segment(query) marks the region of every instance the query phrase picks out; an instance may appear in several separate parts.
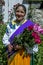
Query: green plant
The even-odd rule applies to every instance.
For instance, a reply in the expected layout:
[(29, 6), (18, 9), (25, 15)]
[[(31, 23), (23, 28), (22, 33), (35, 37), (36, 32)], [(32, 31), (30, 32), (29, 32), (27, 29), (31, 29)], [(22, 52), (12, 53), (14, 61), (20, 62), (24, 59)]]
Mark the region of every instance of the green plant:
[(0, 21), (4, 20), (3, 19), (3, 15), (1, 13), (0, 15)]
[(6, 50), (6, 49), (2, 42), (2, 39), (5, 32), (6, 26), (5, 24), (0, 24), (0, 65), (6, 65), (7, 63), (7, 58), (6, 53), (3, 52)]

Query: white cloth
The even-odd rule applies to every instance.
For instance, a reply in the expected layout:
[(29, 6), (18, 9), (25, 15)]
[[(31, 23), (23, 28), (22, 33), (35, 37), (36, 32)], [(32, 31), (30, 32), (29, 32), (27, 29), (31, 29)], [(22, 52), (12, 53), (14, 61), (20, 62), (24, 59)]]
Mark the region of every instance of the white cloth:
[(33, 53), (39, 52), (38, 51), (38, 44), (37, 44), (35, 45), (34, 45), (33, 49)]
[(9, 25), (8, 23), (7, 28), (8, 32), (5, 33), (2, 40), (3, 43), (6, 47), (9, 43), (10, 45), (9, 39), (12, 34), (12, 33), (16, 31), (16, 28), (17, 30), (19, 26), (15, 25), (15, 29), (12, 29)]

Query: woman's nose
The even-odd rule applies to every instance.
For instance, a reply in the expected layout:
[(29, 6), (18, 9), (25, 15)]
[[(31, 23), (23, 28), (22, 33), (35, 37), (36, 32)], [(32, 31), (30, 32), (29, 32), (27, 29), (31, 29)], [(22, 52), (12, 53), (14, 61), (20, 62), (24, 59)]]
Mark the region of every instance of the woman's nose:
[(21, 15), (21, 12), (19, 12), (18, 15)]

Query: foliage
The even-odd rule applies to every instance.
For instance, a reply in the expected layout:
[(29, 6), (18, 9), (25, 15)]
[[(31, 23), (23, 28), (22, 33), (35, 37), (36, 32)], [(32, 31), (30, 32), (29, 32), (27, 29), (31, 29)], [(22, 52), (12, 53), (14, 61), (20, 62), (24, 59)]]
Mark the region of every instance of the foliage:
[(6, 62), (7, 64), (7, 60), (6, 53), (3, 52), (6, 50), (5, 47), (2, 42), (2, 39), (5, 32), (6, 26), (5, 24), (0, 24), (0, 65), (7, 65)]
[(0, 21), (4, 20), (3, 19), (3, 15), (1, 13), (0, 15)]
[(43, 65), (43, 41), (42, 44), (39, 45), (39, 49), (38, 52), (34, 54), (34, 65)]
[[(14, 38), (14, 43), (20, 45), (23, 49), (24, 47), (25, 54), (23, 55), (27, 55), (27, 54), (32, 52), (28, 52), (31, 51), (34, 45), (35, 45), (34, 38), (32, 36), (32, 31), (30, 31), (26, 29), (23, 31), (23, 33), (18, 36)], [(30, 50), (28, 50), (28, 49), (29, 49)]]

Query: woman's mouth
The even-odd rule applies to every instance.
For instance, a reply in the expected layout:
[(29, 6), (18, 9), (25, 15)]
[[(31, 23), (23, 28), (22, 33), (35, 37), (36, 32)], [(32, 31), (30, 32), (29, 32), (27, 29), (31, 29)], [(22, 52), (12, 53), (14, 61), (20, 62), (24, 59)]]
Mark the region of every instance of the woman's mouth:
[(19, 15), (16, 17), (20, 19), (23, 17)]

